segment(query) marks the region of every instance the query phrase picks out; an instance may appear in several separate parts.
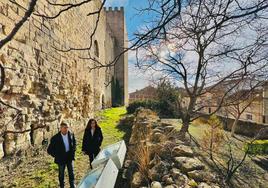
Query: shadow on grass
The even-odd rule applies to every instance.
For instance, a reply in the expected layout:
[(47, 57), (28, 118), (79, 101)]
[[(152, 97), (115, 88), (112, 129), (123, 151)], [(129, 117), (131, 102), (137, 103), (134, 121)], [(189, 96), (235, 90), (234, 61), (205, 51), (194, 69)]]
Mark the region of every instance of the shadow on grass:
[(121, 116), (125, 116), (125, 117), (121, 119), (119, 123), (117, 124), (116, 129), (118, 129), (120, 131), (124, 132), (124, 135), (122, 139), (126, 142), (126, 145), (128, 145), (131, 134), (132, 128), (132, 126), (134, 118), (132, 115), (128, 115), (125, 114)]
[[(122, 116), (122, 118), (118, 124), (117, 123), (116, 129), (118, 129), (120, 131), (124, 132), (124, 134), (122, 138), (125, 142), (127, 147), (129, 145), (129, 141), (131, 136), (133, 121), (134, 121), (134, 117), (133, 115), (129, 115), (125, 114), (120, 116)], [(125, 188), (130, 187), (129, 181), (128, 180), (123, 178), (123, 169), (120, 169), (119, 171), (115, 185), (115, 188)]]

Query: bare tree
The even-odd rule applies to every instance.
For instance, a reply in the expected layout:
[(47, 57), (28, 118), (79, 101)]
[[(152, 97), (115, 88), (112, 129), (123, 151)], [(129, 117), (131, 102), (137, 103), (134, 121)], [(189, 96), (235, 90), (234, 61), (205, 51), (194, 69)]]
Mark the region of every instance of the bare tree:
[[(162, 27), (145, 38), (143, 33), (137, 33), (138, 48), (137, 51), (137, 65), (141, 68), (159, 71), (166, 75), (184, 89), (188, 97), (186, 105), (179, 101), (177, 105), (177, 110), (182, 119), (183, 125), (180, 131), (182, 137), (188, 132), (189, 124), (200, 115), (199, 111), (209, 105), (204, 103), (197, 104), (198, 99), (214, 91), (218, 91), (217, 100), (217, 105), (211, 113), (214, 113), (220, 109), (225, 99), (231, 92), (235, 88), (239, 85), (244, 78), (258, 74), (261, 78), (266, 80), (264, 72), (267, 68), (267, 63), (268, 57), (266, 52), (268, 32), (267, 32), (268, 4), (266, 0), (241, 2), (236, 0), (205, 0), (203, 1), (197, 0), (184, 1), (180, 14), (168, 19)], [(174, 9), (168, 8), (165, 9), (165, 1), (154, 1), (153, 5), (143, 11), (148, 11), (161, 16), (154, 16), (153, 23), (157, 23), (166, 16), (174, 14)], [(156, 27), (153, 24), (143, 31), (146, 33)]]
[[(244, 151), (241, 152), (243, 153), (240, 159), (235, 153), (234, 150), (238, 149), (228, 136), (227, 135), (227, 139), (226, 143), (228, 148), (228, 150), (227, 154), (220, 153), (220, 154), (213, 151), (211, 153), (210, 158), (212, 161), (214, 165), (214, 166), (217, 170), (223, 177), (223, 178), (228, 185), (231, 185), (232, 183), (231, 181), (234, 177), (239, 168), (243, 165), (245, 161), (248, 156), (249, 152), (249, 148), (248, 148)], [(250, 140), (248, 144), (252, 144), (254, 141), (255, 140)], [(224, 159), (225, 157), (225, 161)]]
[(229, 114), (234, 118), (234, 121), (231, 127), (231, 136), (234, 136), (238, 122), (244, 112), (252, 106), (259, 100), (262, 100), (262, 85), (265, 84), (261, 81), (258, 81), (253, 78), (250, 80), (244, 80), (243, 84), (233, 90), (231, 95), (227, 97), (225, 101), (226, 105), (223, 104), (222, 109), (223, 107), (223, 111), (227, 111), (225, 112)]

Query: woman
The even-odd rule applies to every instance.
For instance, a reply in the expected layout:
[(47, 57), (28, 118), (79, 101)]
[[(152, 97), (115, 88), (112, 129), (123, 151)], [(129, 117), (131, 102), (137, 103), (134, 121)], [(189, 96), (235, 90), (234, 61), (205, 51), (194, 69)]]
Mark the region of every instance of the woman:
[(96, 120), (94, 119), (90, 119), (88, 123), (84, 133), (82, 146), (82, 150), (85, 154), (89, 155), (90, 164), (90, 168), (92, 169), (92, 165), (91, 164), (95, 157), (96, 157), (100, 150), (100, 147), (102, 143), (103, 137), (101, 129), (98, 125)]

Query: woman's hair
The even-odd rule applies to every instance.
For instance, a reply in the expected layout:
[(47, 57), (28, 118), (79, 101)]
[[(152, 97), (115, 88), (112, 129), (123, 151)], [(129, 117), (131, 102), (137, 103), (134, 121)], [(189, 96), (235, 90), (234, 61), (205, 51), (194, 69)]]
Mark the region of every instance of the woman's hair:
[(91, 119), (88, 121), (86, 129), (91, 129), (91, 123), (94, 121), (97, 129), (97, 127), (99, 127), (96, 120), (92, 118), (93, 119)]

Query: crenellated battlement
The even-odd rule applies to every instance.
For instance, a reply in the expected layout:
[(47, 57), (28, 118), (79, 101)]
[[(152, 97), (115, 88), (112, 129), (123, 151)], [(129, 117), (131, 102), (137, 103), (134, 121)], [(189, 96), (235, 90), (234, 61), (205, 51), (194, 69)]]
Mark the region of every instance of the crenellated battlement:
[(116, 12), (114, 11), (123, 12), (124, 11), (124, 7), (104, 7), (104, 10), (107, 12)]

